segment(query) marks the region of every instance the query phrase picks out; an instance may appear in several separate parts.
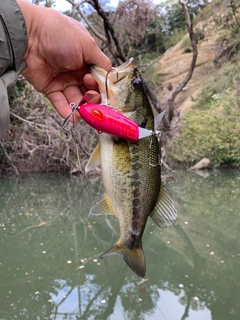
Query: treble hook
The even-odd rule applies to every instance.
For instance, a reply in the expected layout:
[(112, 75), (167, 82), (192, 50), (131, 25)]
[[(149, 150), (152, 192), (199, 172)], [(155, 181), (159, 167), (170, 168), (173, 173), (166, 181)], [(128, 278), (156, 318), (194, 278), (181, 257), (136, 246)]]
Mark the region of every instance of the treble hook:
[(79, 108), (79, 105), (77, 105), (73, 102), (72, 101), (69, 105), (69, 106), (72, 110), (71, 114), (65, 119), (61, 128), (61, 130), (63, 130), (69, 121), (69, 119), (70, 119), (72, 115), (73, 117), (73, 125), (71, 129), (70, 130), (71, 133), (74, 141), (75, 143), (80, 145), (80, 144), (75, 131), (74, 128), (74, 115), (75, 111)]
[(152, 134), (153, 137), (154, 135), (157, 139), (159, 143), (160, 142), (161, 136), (161, 131), (157, 130), (155, 130)]
[(105, 85), (107, 100), (108, 105), (110, 105), (109, 100), (108, 85), (108, 75), (112, 72), (110, 71), (115, 71), (117, 74), (117, 83), (118, 81), (118, 72), (116, 68), (111, 68), (107, 73), (105, 79)]
[(74, 114), (77, 109), (84, 104), (89, 102), (90, 101), (95, 97), (98, 95), (96, 94), (87, 92), (87, 94), (86, 92), (77, 106), (74, 102), (71, 102), (69, 105), (69, 106), (72, 110), (71, 114), (65, 119), (61, 128), (61, 130), (63, 130), (69, 121), (70, 119)]
[(68, 117), (64, 120), (63, 125), (62, 125), (60, 130), (63, 130), (65, 128), (69, 121), (72, 116), (74, 116), (75, 111), (77, 110), (79, 106), (72, 102), (72, 103), (69, 104), (69, 105), (72, 110), (72, 111)]

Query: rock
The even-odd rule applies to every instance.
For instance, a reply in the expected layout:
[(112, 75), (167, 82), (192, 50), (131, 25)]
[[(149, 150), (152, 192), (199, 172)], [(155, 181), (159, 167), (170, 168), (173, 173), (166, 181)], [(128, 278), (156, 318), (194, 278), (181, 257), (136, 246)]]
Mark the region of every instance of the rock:
[(204, 178), (205, 179), (209, 177), (210, 175), (209, 170), (205, 169), (198, 169), (200, 170), (196, 170), (193, 172), (200, 176)]
[(203, 169), (211, 167), (211, 163), (210, 159), (206, 158), (204, 158), (202, 159), (189, 169), (190, 170), (196, 170)]

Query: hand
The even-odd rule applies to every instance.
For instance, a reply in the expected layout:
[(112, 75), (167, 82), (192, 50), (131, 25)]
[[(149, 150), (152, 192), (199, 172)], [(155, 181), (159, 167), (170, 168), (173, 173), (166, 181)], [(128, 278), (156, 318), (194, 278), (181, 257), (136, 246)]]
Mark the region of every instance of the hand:
[[(22, 73), (27, 80), (33, 85), (36, 90), (45, 94), (62, 117), (66, 118), (70, 113), (69, 103), (73, 102), (77, 104), (79, 103), (84, 93), (89, 89), (97, 90), (97, 84), (88, 72), (88, 65), (93, 64), (103, 68), (106, 70), (111, 70), (111, 62), (103, 53), (99, 48), (94, 40), (88, 32), (79, 22), (52, 9), (37, 6), (22, 0), (17, 0), (25, 19), (28, 35), (28, 48), (24, 58), (27, 64), (27, 68)], [(99, 96), (96, 100), (91, 102), (99, 102)]]

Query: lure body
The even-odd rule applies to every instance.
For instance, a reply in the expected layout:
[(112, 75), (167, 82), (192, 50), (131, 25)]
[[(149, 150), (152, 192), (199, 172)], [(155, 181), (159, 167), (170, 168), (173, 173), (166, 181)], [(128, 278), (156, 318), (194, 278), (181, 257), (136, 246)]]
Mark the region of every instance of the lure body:
[(152, 131), (150, 130), (139, 127), (137, 123), (128, 118), (122, 114), (109, 107), (104, 105), (94, 104), (84, 104), (79, 107), (78, 110), (81, 116), (90, 126), (94, 128), (99, 132), (103, 132), (117, 137), (123, 139), (128, 140), (135, 143), (140, 139), (144, 137), (152, 135)]

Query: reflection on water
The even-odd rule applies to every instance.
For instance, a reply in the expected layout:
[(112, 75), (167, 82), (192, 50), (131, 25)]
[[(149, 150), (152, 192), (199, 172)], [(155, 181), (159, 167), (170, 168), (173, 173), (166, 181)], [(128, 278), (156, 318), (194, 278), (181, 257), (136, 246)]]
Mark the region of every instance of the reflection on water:
[(184, 320), (240, 320), (240, 241), (239, 237), (240, 223), (239, 215), (240, 179), (240, 171), (224, 172), (213, 172), (206, 178), (184, 171), (177, 171), (166, 183), (170, 193), (175, 201), (179, 214), (178, 224), (168, 229), (160, 229), (149, 220), (143, 239), (147, 263), (147, 273), (145, 281), (141, 281), (126, 265), (121, 257), (108, 257), (99, 261), (99, 255), (118, 239), (118, 224), (114, 217), (88, 217), (89, 208), (102, 196), (102, 188), (99, 180), (89, 181), (85, 178), (66, 177), (55, 175), (34, 175), (17, 178), (0, 177), (0, 319), (99, 319), (119, 320), (123, 319)]

